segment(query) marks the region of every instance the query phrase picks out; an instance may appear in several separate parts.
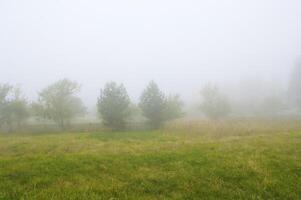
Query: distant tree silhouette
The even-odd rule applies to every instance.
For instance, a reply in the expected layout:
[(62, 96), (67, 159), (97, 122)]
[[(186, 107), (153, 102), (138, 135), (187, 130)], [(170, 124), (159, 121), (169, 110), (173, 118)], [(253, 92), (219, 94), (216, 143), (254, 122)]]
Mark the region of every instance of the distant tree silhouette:
[(47, 87), (40, 92), (38, 101), (32, 105), (34, 111), (37, 116), (43, 118), (51, 120), (55, 122), (63, 131), (66, 127), (66, 125), (70, 123), (70, 120), (77, 116), (83, 115), (85, 112), (85, 108), (80, 98), (75, 95), (80, 91), (80, 86), (75, 82), (71, 81), (67, 79), (63, 79)]
[(158, 86), (154, 81), (151, 81), (143, 92), (140, 98), (140, 101), (139, 105), (142, 111), (143, 115), (147, 118), (149, 126), (152, 128), (159, 128), (163, 123), (165, 119), (164, 112), (165, 112), (166, 104), (165, 96)]
[(208, 84), (208, 85), (204, 87), (201, 91), (202, 100), (201, 107), (200, 105), (201, 110), (208, 118), (216, 120), (226, 117), (230, 112), (230, 105), (226, 97), (220, 93), (220, 92), (217, 86), (212, 85)]
[(105, 125), (115, 130), (121, 130), (125, 128), (126, 124), (126, 120), (130, 113), (129, 111), (130, 101), (129, 97), (125, 88), (122, 84), (118, 85), (118, 84), (114, 82), (110, 82), (105, 85), (105, 86), (103, 90), (101, 90), (100, 96), (98, 99), (98, 111), (100, 115), (103, 120), (104, 125)]
[(7, 84), (2, 84), (4, 85), (0, 85), (0, 126), (6, 126), (11, 132), (15, 127), (20, 128), (23, 123), (30, 115), (27, 102), (25, 98), (24, 98), (20, 89)]

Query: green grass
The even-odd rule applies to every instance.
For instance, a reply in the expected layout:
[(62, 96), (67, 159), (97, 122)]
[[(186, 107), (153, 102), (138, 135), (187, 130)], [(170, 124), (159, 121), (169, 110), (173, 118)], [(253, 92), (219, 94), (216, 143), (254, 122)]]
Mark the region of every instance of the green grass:
[(242, 136), (210, 137), (199, 134), (174, 133), (170, 130), (164, 131), (144, 132), (104, 133), (74, 133), (31, 135), (0, 135), (0, 199), (35, 199), (39, 200), (46, 199), (138, 199), (301, 199), (301, 132), (278, 132), (266, 134), (250, 134)]

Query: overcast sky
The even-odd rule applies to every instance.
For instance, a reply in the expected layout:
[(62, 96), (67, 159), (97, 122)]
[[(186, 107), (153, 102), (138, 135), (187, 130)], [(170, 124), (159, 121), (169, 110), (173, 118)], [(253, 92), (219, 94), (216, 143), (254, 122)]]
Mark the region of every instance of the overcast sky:
[(155, 80), (165, 92), (179, 93), (186, 98), (208, 81), (220, 83), (238, 82), (248, 77), (253, 77), (279, 81), (285, 83), (297, 56), (301, 54), (301, 0), (147, 0), (111, 0), (105, 1), (93, 0), (0, 0), (0, 83), (20, 84), (30, 100), (36, 98), (36, 92), (51, 83), (62, 78), (67, 78), (78, 81), (82, 86), (81, 95), (87, 104), (91, 105), (95, 103), (100, 88), (108, 81), (112, 80), (124, 83), (131, 97), (136, 100), (145, 86), (150, 80)]

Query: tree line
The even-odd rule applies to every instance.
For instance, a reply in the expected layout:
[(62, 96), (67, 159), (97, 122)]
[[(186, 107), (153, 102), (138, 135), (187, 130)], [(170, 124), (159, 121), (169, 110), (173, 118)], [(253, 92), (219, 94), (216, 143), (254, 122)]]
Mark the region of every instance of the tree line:
[[(33, 116), (39, 120), (48, 120), (54, 122), (60, 129), (64, 130), (70, 126), (72, 119), (86, 114), (86, 109), (82, 101), (77, 95), (80, 91), (80, 85), (76, 82), (66, 79), (62, 79), (48, 86), (38, 93), (38, 100), (29, 104), (19, 88), (6, 84), (0, 84), (0, 127), (5, 128), (11, 131), (22, 126), (29, 117)], [(160, 128), (165, 122), (179, 118), (184, 116), (183, 103), (179, 95), (167, 95), (162, 92), (154, 81), (151, 81), (143, 91), (140, 97), (139, 103), (136, 105), (132, 103), (126, 89), (123, 84), (119, 84), (115, 82), (108, 82), (101, 90), (97, 102), (97, 108), (99, 116), (105, 126), (115, 130), (121, 130), (125, 129), (131, 118), (135, 114), (135, 108), (140, 110), (145, 120), (147, 127), (153, 129)], [(209, 118), (216, 119), (226, 116), (230, 110), (230, 106), (226, 98), (221, 95), (216, 86), (207, 85), (201, 92), (204, 98), (200, 108)]]
[[(76, 117), (82, 116), (86, 113), (86, 109), (82, 101), (77, 95), (80, 91), (80, 85), (76, 82), (66, 79), (62, 79), (38, 92), (38, 101), (29, 104), (26, 99), (22, 94), (20, 89), (7, 84), (0, 85), (0, 128), (5, 127), (10, 131), (16, 128), (20, 128), (29, 116), (33, 116), (41, 120), (48, 120), (52, 121), (63, 130), (70, 125), (71, 121)], [(162, 92), (154, 81), (152, 80), (142, 94), (138, 106), (146, 119), (146, 123), (148, 127), (153, 129), (161, 127), (164, 122), (180, 117), (184, 114), (182, 108), (183, 104), (178, 95), (173, 95), (167, 96)], [(122, 130), (126, 128), (130, 116), (134, 114), (129, 96), (126, 89), (123, 84), (118, 84), (115, 82), (108, 82), (100, 92), (97, 103), (97, 107), (99, 115), (104, 125), (115, 130)]]
[[(10, 131), (14, 129), (20, 129), (29, 117), (33, 116), (40, 120), (48, 120), (52, 121), (63, 130), (70, 125), (71, 121), (76, 117), (85, 115), (86, 109), (82, 101), (77, 95), (80, 91), (80, 85), (76, 82), (66, 79), (62, 79), (48, 86), (38, 93), (38, 100), (32, 103), (28, 103), (21, 90), (17, 87), (12, 86), (8, 84), (0, 84), (0, 128)], [(153, 129), (159, 128), (166, 122), (184, 116), (183, 103), (179, 95), (167, 95), (161, 91), (155, 82), (151, 81), (143, 91), (137, 105), (133, 104), (130, 99), (126, 89), (123, 84), (119, 84), (115, 82), (109, 82), (101, 89), (97, 102), (97, 110), (103, 124), (108, 127), (115, 130), (124, 130), (130, 121), (132, 116), (136, 114), (135, 109), (139, 109), (145, 119), (147, 127)], [(226, 117), (230, 114), (232, 109), (231, 104), (226, 95), (221, 92), (217, 86), (208, 84), (200, 92), (202, 99), (199, 108), (205, 116), (211, 119), (218, 120)], [(301, 111), (301, 57), (297, 62), (292, 74), (291, 80), (289, 85), (288, 94), (290, 101)], [(278, 103), (271, 99), (265, 103), (270, 107)]]

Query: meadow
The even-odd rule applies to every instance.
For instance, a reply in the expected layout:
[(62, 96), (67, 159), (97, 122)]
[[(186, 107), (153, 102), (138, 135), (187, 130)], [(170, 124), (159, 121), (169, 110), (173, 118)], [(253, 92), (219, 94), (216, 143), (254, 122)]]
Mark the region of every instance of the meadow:
[(231, 121), (214, 123), (210, 122), (180, 122), (170, 123), (160, 130), (152, 131), (132, 131), (122, 132), (98, 131), (76, 132), (22, 133), (0, 134), (0, 199), (6, 200), (27, 199), (41, 200), (46, 199), (64, 200), (71, 199), (301, 199), (301, 124), (297, 121), (237, 121)]

